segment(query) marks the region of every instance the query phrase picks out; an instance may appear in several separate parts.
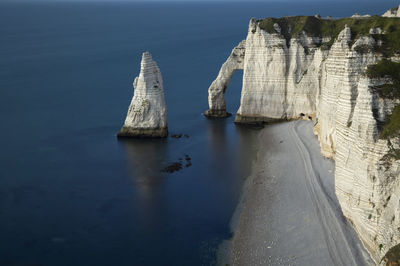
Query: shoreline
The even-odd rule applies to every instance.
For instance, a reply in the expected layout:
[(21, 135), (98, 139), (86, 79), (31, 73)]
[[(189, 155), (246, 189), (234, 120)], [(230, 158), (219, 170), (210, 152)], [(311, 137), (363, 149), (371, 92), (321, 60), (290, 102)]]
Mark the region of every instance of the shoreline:
[[(221, 265), (225, 266), (228, 265), (232, 265), (232, 249), (234, 236), (239, 224), (239, 220), (245, 204), (252, 183), (254, 179), (254, 174), (255, 170), (259, 165), (258, 161), (259, 161), (261, 157), (260, 154), (266, 150), (261, 148), (257, 152), (252, 162), (251, 169), (249, 175), (245, 179), (242, 189), (241, 194), (239, 198), (238, 203), (234, 211), (231, 219), (229, 225), (232, 236), (230, 239), (226, 239), (222, 241), (222, 242), (218, 247), (217, 252), (216, 265)], [(264, 129), (263, 127), (258, 134), (257, 139), (257, 143), (261, 145), (261, 136)]]
[[(246, 128), (256, 128), (260, 130), (255, 137), (256, 144), (252, 144), (260, 148), (257, 149), (253, 159), (252, 160), (250, 170), (243, 183), (237, 205), (233, 213), (229, 223), (229, 228), (232, 234), (231, 238), (223, 240), (219, 245), (217, 249), (216, 260), (216, 265), (221, 265), (225, 266), (227, 265), (231, 265), (232, 260), (231, 256), (232, 242), (234, 235), (239, 223), (239, 219), (243, 209), (253, 178), (254, 169), (259, 165), (258, 162), (261, 157), (261, 153), (265, 152), (265, 149), (261, 147), (262, 140), (261, 135), (264, 129), (265, 129), (265, 125), (247, 125)], [(242, 127), (244, 125), (238, 125)]]
[(287, 264), (306, 265), (324, 264), (331, 265), (371, 265), (373, 262), (354, 229), (343, 215), (334, 191), (334, 161), (322, 156), (317, 138), (312, 132), (312, 121), (290, 121), (266, 126), (260, 132), (258, 136), (259, 149), (253, 162), (250, 174), (245, 180), (239, 202), (231, 219), (230, 225), (233, 237), (220, 243), (217, 254), (217, 265), (241, 265), (245, 263), (271, 265)]

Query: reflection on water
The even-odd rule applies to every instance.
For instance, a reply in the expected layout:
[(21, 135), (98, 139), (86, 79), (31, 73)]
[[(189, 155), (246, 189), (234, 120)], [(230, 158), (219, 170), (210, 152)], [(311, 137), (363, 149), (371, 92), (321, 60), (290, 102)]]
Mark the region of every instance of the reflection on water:
[(132, 178), (143, 197), (150, 193), (154, 189), (160, 186), (164, 179), (161, 171), (166, 160), (167, 144), (167, 140), (163, 139), (124, 139), (119, 141), (124, 148), (126, 155), (126, 161), (128, 169), (131, 173)]
[[(207, 122), (209, 155), (217, 172), (226, 174), (226, 169), (230, 169), (233, 175), (244, 178), (250, 174), (251, 164), (254, 159), (258, 149), (257, 144), (258, 143), (257, 138), (261, 128), (252, 127), (248, 127), (240, 125), (236, 125), (232, 123), (231, 119), (214, 119)], [(236, 178), (232, 178), (234, 181)]]
[(237, 144), (238, 148), (238, 152), (236, 155), (236, 160), (241, 162), (241, 174), (247, 176), (250, 174), (252, 164), (256, 158), (257, 153), (260, 148), (265, 148), (258, 145), (259, 141), (258, 140), (258, 135), (263, 127), (251, 127), (240, 125), (235, 125), (236, 132), (238, 136), (238, 142)]
[(207, 124), (208, 141), (208, 145), (210, 153), (210, 157), (212, 161), (218, 164), (225, 162), (227, 160), (222, 160), (227, 156), (228, 148), (228, 142), (229, 140), (227, 134), (227, 123), (229, 123), (227, 119), (210, 119)]
[(220, 181), (219, 193), (225, 196), (219, 200), (226, 201), (224, 206), (236, 206), (240, 194), (242, 190), (242, 185), (246, 177), (250, 175), (252, 163), (258, 150), (257, 143), (259, 129), (256, 129), (235, 125), (232, 118), (226, 119), (217, 119), (207, 121), (207, 156), (209, 161), (210, 169), (213, 177)]
[[(207, 88), (232, 47), (246, 35), (249, 17), (280, 16), (287, 12), (284, 4), (232, 5), (210, 3), (202, 4), (143, 4), (131, 3), (105, 4), (97, 3), (78, 4), (70, 3), (21, 5), (2, 4), (0, 10), (1, 40), (0, 59), (0, 119), (3, 127), (0, 159), (0, 265), (55, 265), (59, 266), (82, 265), (211, 265), (214, 257), (213, 250), (221, 240), (229, 237), (229, 222), (238, 200), (244, 177), (248, 175), (254, 153), (257, 131), (238, 128), (233, 123), (233, 117), (221, 120), (206, 120), (198, 114), (207, 108)], [(155, 54), (162, 69), (166, 88), (170, 130), (191, 135), (189, 139), (139, 140), (116, 141), (114, 134), (119, 128), (132, 92), (129, 84), (140, 69), (139, 58), (144, 47)], [(240, 71), (233, 76), (226, 95), (228, 111), (238, 110), (242, 75)], [(161, 173), (160, 169), (186, 155), (191, 156), (193, 165), (171, 174)], [(336, 16), (355, 13), (348, 9), (324, 9)], [(310, 5), (292, 5), (291, 13), (310, 9)], [(230, 15), (221, 21), (221, 13), (228, 11)], [(368, 9), (377, 10), (378, 1)]]
[(160, 225), (159, 222), (164, 208), (163, 205), (162, 194), (163, 184), (167, 177), (161, 170), (165, 164), (168, 144), (166, 139), (122, 139), (118, 141), (123, 147), (125, 152), (127, 169), (133, 183), (133, 187), (136, 191), (135, 196), (136, 199), (134, 203), (138, 221), (138, 225), (140, 225), (143, 230), (152, 230)]

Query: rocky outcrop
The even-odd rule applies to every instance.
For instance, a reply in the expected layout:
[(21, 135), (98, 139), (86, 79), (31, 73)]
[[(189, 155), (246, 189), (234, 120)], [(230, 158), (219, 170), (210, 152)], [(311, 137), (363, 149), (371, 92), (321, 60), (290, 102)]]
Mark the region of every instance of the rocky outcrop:
[(168, 135), (166, 106), (164, 96), (164, 91), (161, 73), (156, 63), (149, 52), (146, 52), (142, 54), (141, 68), (139, 76), (135, 78), (133, 85), (134, 87), (134, 94), (123, 126), (117, 136), (120, 137), (151, 137), (149, 138), (165, 137)]
[(382, 16), (385, 17), (400, 17), (400, 7), (399, 9), (400, 5), (399, 7), (392, 8), (385, 12)]
[[(274, 23), (271, 19), (262, 21), (251, 20), (246, 40), (243, 67), (243, 84), (240, 107), (235, 118), (236, 123), (257, 123), (311, 117), (315, 122), (314, 132), (318, 137), (323, 155), (335, 160), (335, 191), (344, 214), (351, 222), (374, 260), (378, 263), (390, 248), (400, 242), (400, 160), (387, 157), (390, 147), (387, 140), (379, 137), (381, 124), (389, 117), (399, 100), (383, 98), (371, 89), (385, 82), (385, 79), (374, 79), (366, 75), (367, 67), (375, 64), (383, 58), (387, 50), (383, 50), (384, 31), (378, 27), (365, 32), (356, 27), (361, 23), (369, 23), (367, 17), (354, 23), (354, 27), (345, 25), (336, 36), (327, 36), (322, 32), (306, 33), (326, 23), (333, 28), (340, 24), (333, 20), (327, 22), (314, 17), (294, 19), (294, 22), (305, 21), (315, 28), (306, 27), (294, 34), (290, 19), (286, 18)], [(400, 137), (396, 135), (390, 138), (390, 143), (399, 148)]]
[(222, 66), (216, 79), (212, 83), (208, 90), (208, 95), (209, 109), (205, 113), (205, 117), (226, 117), (232, 115), (226, 112), (226, 105), (224, 96), (226, 89), (229, 84), (232, 77), (234, 73), (237, 69), (243, 69), (244, 54), (246, 41), (242, 41), (233, 49), (230, 55), (226, 61)]
[(350, 17), (353, 18), (367, 18), (372, 16), (368, 14), (363, 15), (356, 13)]

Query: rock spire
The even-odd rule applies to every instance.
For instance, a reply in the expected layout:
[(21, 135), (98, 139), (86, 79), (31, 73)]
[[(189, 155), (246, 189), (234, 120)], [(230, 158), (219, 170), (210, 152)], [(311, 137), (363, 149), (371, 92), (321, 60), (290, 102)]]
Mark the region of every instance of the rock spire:
[(144, 52), (142, 56), (140, 75), (135, 78), (133, 85), (134, 87), (134, 94), (123, 126), (118, 133), (117, 137), (148, 137), (152, 138), (165, 137), (168, 135), (166, 106), (164, 96), (164, 91), (162, 78), (160, 70), (149, 52)]

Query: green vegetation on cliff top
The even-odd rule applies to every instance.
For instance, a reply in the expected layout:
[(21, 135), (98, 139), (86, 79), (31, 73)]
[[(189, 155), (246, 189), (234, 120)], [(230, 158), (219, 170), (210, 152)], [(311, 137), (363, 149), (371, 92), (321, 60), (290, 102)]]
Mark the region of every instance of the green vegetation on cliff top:
[(380, 134), (380, 137), (383, 138), (387, 138), (392, 137), (399, 134), (400, 130), (400, 105), (399, 105), (395, 107), (392, 113), (385, 122), (385, 124)]
[[(329, 42), (319, 44), (324, 48), (329, 48), (342, 30), (344, 29), (346, 24), (350, 27), (352, 36), (352, 44), (357, 39), (363, 36), (370, 36), (374, 38), (377, 43), (381, 41), (381, 45), (375, 45), (375, 47), (354, 47), (355, 51), (362, 53), (375, 51), (382, 54), (383, 58), (388, 58), (396, 54), (400, 54), (400, 18), (394, 18), (375, 16), (363, 18), (320, 19), (314, 16), (291, 16), (293, 17), (271, 18), (266, 18), (261, 20), (257, 20), (259, 27), (269, 33), (276, 33), (274, 26), (276, 22), (281, 29), (281, 33), (289, 44), (290, 38), (297, 37), (303, 30), (308, 36), (315, 37), (326, 37), (331, 38)], [(382, 85), (377, 86), (370, 88), (382, 98), (393, 99), (400, 99), (400, 64), (384, 59), (376, 64), (368, 67), (367, 74), (370, 78), (384, 79), (388, 82)], [(400, 132), (400, 105), (395, 107), (392, 113), (383, 124), (380, 133), (380, 138), (389, 138), (394, 136)], [(370, 34), (370, 28), (380, 28), (385, 34)]]
[(315, 37), (330, 37), (331, 41), (326, 45), (330, 46), (338, 35), (345, 27), (346, 24), (351, 28), (353, 42), (359, 37), (369, 35), (370, 28), (380, 28), (386, 33), (381, 35), (376, 34), (370, 35), (377, 39), (382, 40), (383, 44), (381, 47), (377, 48), (377, 52), (381, 52), (385, 56), (389, 56), (399, 52), (400, 50), (400, 19), (376, 16), (365, 18), (352, 18), (330, 19), (322, 19), (312, 16), (292, 16), (294, 17), (270, 18), (266, 18), (258, 21), (260, 28), (270, 33), (275, 33), (274, 24), (276, 23), (280, 26), (282, 35), (288, 40), (296, 36), (303, 31), (307, 33), (307, 35)]
[[(393, 62), (385, 59), (383, 59), (376, 64), (368, 66), (366, 73), (369, 78), (377, 78), (386, 79), (388, 83), (370, 88), (375, 92), (382, 98), (391, 99), (400, 99), (400, 63)], [(388, 117), (383, 126), (380, 133), (380, 138), (389, 138), (399, 134), (400, 130), (400, 104), (393, 109), (392, 114)]]
[(383, 59), (376, 64), (368, 66), (366, 73), (369, 78), (383, 78), (388, 80), (388, 83), (378, 86), (372, 87), (373, 91), (377, 93), (380, 97), (384, 98), (393, 99), (400, 99), (400, 63), (393, 62), (386, 59)]
[(387, 263), (385, 264), (387, 265), (400, 265), (400, 244), (399, 244), (389, 249), (389, 250), (383, 258), (382, 260)]

